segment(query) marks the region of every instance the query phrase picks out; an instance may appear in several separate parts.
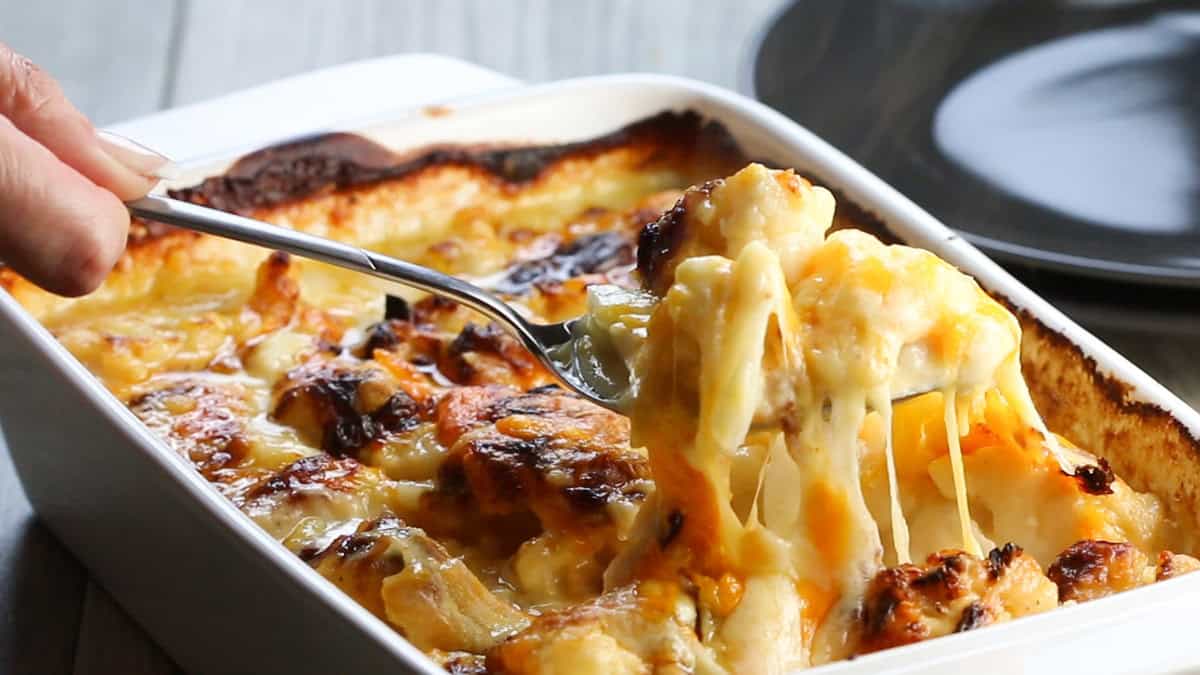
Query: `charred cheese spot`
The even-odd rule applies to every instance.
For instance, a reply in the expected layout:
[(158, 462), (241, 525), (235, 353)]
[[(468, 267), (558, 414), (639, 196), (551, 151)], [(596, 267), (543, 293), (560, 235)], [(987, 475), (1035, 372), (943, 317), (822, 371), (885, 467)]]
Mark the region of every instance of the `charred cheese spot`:
[(275, 420), (293, 427), (309, 442), (337, 455), (350, 455), (370, 444), (395, 434), (411, 430), (419, 425), (426, 414), (425, 408), (403, 391), (397, 382), (382, 369), (367, 365), (317, 359), (290, 371), (281, 384), (272, 415)]
[(449, 345), (440, 364), (441, 372), (456, 383), (474, 385), (493, 383), (511, 384), (526, 389), (553, 381), (553, 377), (544, 368), (515, 338), (494, 323), (481, 326), (469, 322)]
[(1010, 542), (993, 549), (987, 554), (986, 563), (989, 575), (994, 579), (998, 578), (1004, 574), (1008, 568), (1012, 566), (1017, 558), (1023, 554), (1022, 549), (1014, 544)]
[(638, 272), (647, 288), (659, 295), (663, 295), (673, 282), (674, 270), (680, 259), (680, 248), (684, 243), (687, 231), (686, 217), (689, 211), (698, 209), (715, 188), (723, 184), (722, 180), (715, 180), (687, 191), (674, 206), (655, 221), (646, 224), (639, 235), (636, 260)]
[(355, 351), (355, 355), (361, 358), (369, 358), (377, 350), (391, 350), (401, 344), (400, 330), (406, 326), (406, 322), (394, 320), (387, 320), (372, 324), (364, 331), (366, 336), (363, 342)]
[(509, 295), (525, 295), (535, 288), (541, 288), (562, 283), (574, 277), (601, 274), (633, 263), (633, 246), (624, 233), (610, 231), (582, 236), (558, 247), (547, 256), (521, 262), (511, 267), (493, 287), (494, 291)]
[(985, 561), (962, 552), (946, 552), (931, 556), (924, 565), (907, 564), (881, 570), (868, 585), (858, 626), (856, 653), (862, 654), (911, 643), (955, 632), (961, 632), (1057, 607), (1055, 586), (1043, 575), (1038, 563), (1017, 548), (1010, 545), (992, 552)]
[(1063, 602), (1071, 601), (1084, 602), (1150, 583), (1155, 580), (1155, 569), (1145, 554), (1129, 544), (1090, 540), (1075, 543), (1060, 554), (1047, 571), (1047, 575), (1058, 587), (1059, 600)]
[(1069, 547), (1061, 553), (1047, 571), (1047, 576), (1057, 585), (1060, 602), (1085, 602), (1195, 571), (1200, 568), (1200, 562), (1190, 556), (1163, 551), (1153, 560), (1139, 549), (1127, 543), (1083, 540)]
[(414, 323), (407, 320), (390, 319), (380, 322), (371, 324), (364, 331), (365, 335), (363, 341), (352, 349), (353, 354), (360, 359), (375, 359), (377, 352), (383, 351), (405, 361), (429, 375), (446, 348), (448, 337), (434, 327)]
[(395, 295), (387, 294), (385, 297), (385, 303), (384, 320), (402, 320), (406, 321), (412, 319), (412, 310), (408, 302), (403, 298)]
[(497, 386), (458, 387), (450, 391), (439, 401), (436, 411), (436, 415), (439, 439), (445, 445), (453, 445), (466, 432), (493, 422), (504, 415), (503, 404), (520, 395), (519, 391), (509, 387)]
[[(539, 362), (512, 336), (494, 323), (483, 325), (468, 321), (455, 336), (433, 325), (399, 320), (388, 320), (367, 326), (363, 341), (352, 351), (357, 358), (379, 360), (395, 375), (404, 375), (396, 372), (397, 363), (406, 362), (402, 369), (426, 374), (425, 381), (464, 385), (509, 384), (525, 389), (552, 382), (553, 378)], [(379, 358), (377, 352), (386, 352), (388, 356)]]
[(317, 490), (325, 490), (335, 492), (349, 492), (360, 486), (363, 476), (359, 474), (367, 469), (356, 461), (348, 458), (334, 458), (326, 454), (318, 454), (295, 461), (257, 486), (248, 495), (253, 501), (280, 496), (284, 498), (302, 498), (305, 493)]
[(1099, 458), (1096, 464), (1089, 464), (1076, 467), (1073, 475), (1084, 492), (1094, 495), (1105, 495), (1114, 493), (1111, 484), (1115, 481), (1115, 476), (1107, 461), (1103, 458)]
[(628, 447), (628, 423), (624, 418), (564, 392), (524, 393), (488, 388), (477, 390), (457, 390), (441, 402), (439, 413), (443, 442), (451, 443), (451, 455), (442, 469), (443, 485), (467, 489), (485, 513), (502, 514), (530, 511), (537, 515), (545, 527), (552, 529), (574, 529), (611, 524), (610, 504), (639, 502), (650, 488), (649, 471), (644, 456)]
[(807, 250), (820, 239), (833, 220), (834, 200), (830, 192), (789, 171), (770, 171), (760, 165), (753, 164), (727, 178), (714, 180), (688, 190), (678, 202), (658, 220), (643, 229), (638, 240), (637, 268), (647, 289), (662, 297), (675, 282), (675, 270), (684, 260), (711, 255), (735, 258), (748, 243), (755, 240), (771, 241), (782, 262), (787, 280), (793, 282)]
[(258, 401), (266, 396), (265, 392), (256, 391), (252, 383), (211, 376), (195, 375), (186, 377), (151, 380), (130, 402), (130, 408), (145, 424), (235, 503), (242, 503), (248, 490), (275, 470), (312, 453), (291, 430), (275, 426), (260, 418)]
[(441, 327), (447, 326), (466, 314), (466, 310), (454, 301), (440, 296), (433, 295), (423, 298), (412, 306), (412, 322), (418, 326)]

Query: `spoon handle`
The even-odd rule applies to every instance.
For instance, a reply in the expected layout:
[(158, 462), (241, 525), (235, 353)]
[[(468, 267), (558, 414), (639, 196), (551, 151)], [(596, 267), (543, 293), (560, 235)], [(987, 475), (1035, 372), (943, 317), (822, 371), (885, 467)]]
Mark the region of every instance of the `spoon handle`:
[(545, 346), (534, 333), (545, 333), (548, 327), (530, 324), (509, 305), (481, 288), (456, 278), (425, 267), (358, 248), (347, 244), (206, 207), (157, 195), (150, 195), (126, 204), (132, 214), (139, 217), (217, 236), (284, 251), (403, 284), (434, 294), (448, 297), (508, 327), (531, 352), (546, 362)]

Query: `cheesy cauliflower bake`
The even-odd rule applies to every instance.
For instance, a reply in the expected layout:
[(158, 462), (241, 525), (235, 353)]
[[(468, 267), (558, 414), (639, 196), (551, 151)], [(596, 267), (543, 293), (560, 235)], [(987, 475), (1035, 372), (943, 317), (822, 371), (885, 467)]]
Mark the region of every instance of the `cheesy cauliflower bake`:
[[(932, 253), (882, 242), (861, 229), (870, 219), (797, 175), (747, 163), (722, 129), (689, 113), (667, 113), (590, 142), (543, 148), (439, 148), (401, 157), (350, 135), (265, 150), (178, 196), (403, 257), (489, 286), (539, 320), (558, 321), (590, 311), (593, 342), (627, 364), (635, 383), (626, 418), (568, 393), (509, 335), (455, 304), (318, 263), (142, 223), (119, 269), (99, 292), (80, 300), (55, 299), (4, 269), (2, 284), (185, 461), (283, 545), (453, 673), (781, 673), (1041, 612), (1193, 571), (1192, 514), (1189, 499), (1164, 495), (1162, 479), (1138, 473), (1139, 491), (1117, 478), (1107, 459), (1079, 449), (1096, 439), (1062, 409), (1046, 419), (1079, 430), (1077, 439), (1050, 435), (1034, 403), (1046, 409), (1045, 385), (1022, 378), (1022, 324), (1005, 305)], [(1026, 358), (1045, 379), (1072, 383), (1069, 367)], [(1093, 449), (1132, 467), (1129, 457), (1107, 445)]]

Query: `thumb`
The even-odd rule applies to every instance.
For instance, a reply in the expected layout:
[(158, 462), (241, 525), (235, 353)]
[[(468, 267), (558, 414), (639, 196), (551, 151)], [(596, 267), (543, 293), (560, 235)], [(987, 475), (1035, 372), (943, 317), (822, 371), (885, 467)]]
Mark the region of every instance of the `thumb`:
[(0, 44), (0, 113), (6, 117), (19, 129), (97, 185), (108, 190), (124, 201), (143, 196), (158, 182), (152, 173), (167, 160), (146, 151), (138, 153), (133, 146), (118, 147), (107, 141), (100, 141), (91, 122), (67, 100), (57, 82), (25, 57)]

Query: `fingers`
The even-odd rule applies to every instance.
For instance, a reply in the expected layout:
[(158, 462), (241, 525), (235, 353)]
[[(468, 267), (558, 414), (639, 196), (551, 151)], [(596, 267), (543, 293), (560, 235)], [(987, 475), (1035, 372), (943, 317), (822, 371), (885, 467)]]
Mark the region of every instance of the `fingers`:
[(26, 59), (0, 43), (0, 258), (28, 279), (49, 291), (64, 295), (82, 295), (95, 289), (111, 270), (123, 251), (130, 220), (122, 201), (144, 196), (157, 182), (152, 173), (167, 160), (134, 145), (112, 143), (114, 139), (100, 138), (87, 118), (70, 104), (55, 81)]
[(138, 155), (100, 140), (89, 120), (67, 100), (56, 81), (23, 56), (0, 44), (0, 112), (18, 128), (94, 183), (110, 191), (125, 201), (144, 196), (158, 181), (151, 175), (157, 167), (153, 155)]
[(34, 283), (54, 293), (70, 296), (86, 294), (98, 287), (113, 267), (123, 251), (129, 225), (128, 213), (122, 202), (111, 192), (100, 187), (87, 177), (61, 161), (48, 149), (26, 135), (5, 118), (0, 117), (0, 251), (5, 262)]

